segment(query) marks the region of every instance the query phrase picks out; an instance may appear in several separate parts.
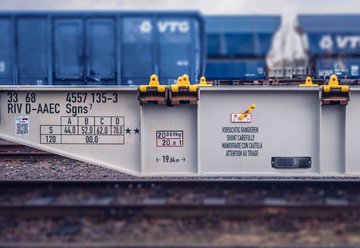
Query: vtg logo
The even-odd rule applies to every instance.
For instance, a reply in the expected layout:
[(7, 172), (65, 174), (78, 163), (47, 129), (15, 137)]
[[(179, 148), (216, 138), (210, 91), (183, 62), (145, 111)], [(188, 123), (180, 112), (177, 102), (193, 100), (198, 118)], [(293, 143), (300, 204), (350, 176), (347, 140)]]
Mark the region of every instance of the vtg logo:
[[(172, 33), (178, 32), (182, 33), (186, 33), (189, 32), (190, 26), (188, 21), (158, 21), (157, 23), (158, 31), (161, 33), (169, 32)], [(143, 21), (140, 26), (140, 31), (143, 33), (151, 33), (152, 29), (152, 23), (149, 21)]]
[(328, 50), (333, 49), (335, 44), (337, 49), (356, 49), (360, 48), (360, 35), (351, 35), (341, 36), (339, 35), (335, 36), (335, 40), (331, 35), (323, 35), (319, 43), (320, 48), (324, 50)]

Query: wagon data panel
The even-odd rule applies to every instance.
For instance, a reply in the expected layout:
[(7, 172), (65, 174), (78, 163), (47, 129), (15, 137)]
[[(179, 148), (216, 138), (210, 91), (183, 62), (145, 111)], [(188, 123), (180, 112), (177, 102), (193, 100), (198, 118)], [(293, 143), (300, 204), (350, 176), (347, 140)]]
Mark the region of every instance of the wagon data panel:
[(59, 125), (40, 125), (40, 137), (41, 135), (40, 143), (45, 144), (96, 144), (100, 145), (103, 144), (114, 144), (125, 145), (125, 120), (124, 116), (80, 116), (76, 117), (70, 116), (61, 116), (60, 119)]
[(136, 98), (136, 91), (105, 91), (93, 90), (89, 91), (83, 90), (33, 91), (7, 91), (1, 93), (1, 129), (4, 134), (5, 138), (31, 145), (39, 144), (42, 149), (83, 160), (107, 165), (113, 169), (120, 165), (126, 169), (135, 170), (140, 162), (140, 108)]

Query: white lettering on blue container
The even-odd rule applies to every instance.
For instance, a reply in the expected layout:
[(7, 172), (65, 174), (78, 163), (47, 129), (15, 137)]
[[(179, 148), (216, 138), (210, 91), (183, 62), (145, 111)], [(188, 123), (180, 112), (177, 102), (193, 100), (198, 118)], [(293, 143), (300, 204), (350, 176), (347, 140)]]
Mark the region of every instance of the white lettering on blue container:
[[(161, 33), (167, 33), (165, 32), (172, 33), (177, 33), (175, 32), (182, 33), (188, 33), (190, 29), (190, 25), (188, 21), (158, 21), (157, 23), (158, 31)], [(152, 29), (152, 24), (151, 22), (147, 20), (148, 21), (143, 21), (140, 25), (140, 29), (141, 33), (151, 33)]]
[(322, 36), (319, 42), (320, 49), (327, 50), (333, 49), (335, 44), (337, 49), (359, 49), (360, 47), (360, 35), (338, 35), (334, 38), (330, 35), (326, 35)]

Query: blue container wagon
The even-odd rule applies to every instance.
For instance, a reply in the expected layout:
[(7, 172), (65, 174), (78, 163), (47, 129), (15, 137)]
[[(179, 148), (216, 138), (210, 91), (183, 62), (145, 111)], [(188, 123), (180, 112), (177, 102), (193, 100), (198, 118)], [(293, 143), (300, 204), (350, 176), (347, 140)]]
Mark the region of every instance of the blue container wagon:
[(310, 57), (334, 56), (336, 57), (340, 54), (343, 56), (360, 56), (360, 15), (298, 15), (298, 25), (300, 30), (305, 33), (307, 40)]
[(270, 49), (273, 37), (275, 33), (278, 29), (281, 23), (281, 16), (255, 15), (257, 16), (212, 16), (206, 17), (207, 49), (207, 59), (206, 74), (208, 79), (213, 80), (223, 79), (224, 80), (253, 80), (264, 79), (266, 76), (266, 68), (265, 57)]
[(316, 69), (317, 77), (322, 78), (329, 78), (332, 74), (336, 74), (337, 76), (341, 78), (356, 79), (360, 77), (360, 58), (356, 59), (352, 58), (340, 58), (336, 59), (317, 59), (316, 62), (316, 66), (315, 64)]
[(158, 74), (161, 84), (170, 84), (176, 82), (179, 75), (188, 74), (192, 82), (197, 82), (204, 71), (205, 52), (204, 48), (205, 38), (204, 22), (200, 14), (195, 12), (60, 12), (16, 12), (2, 11), (0, 15), (0, 85), (137, 85), (147, 83), (151, 74)]

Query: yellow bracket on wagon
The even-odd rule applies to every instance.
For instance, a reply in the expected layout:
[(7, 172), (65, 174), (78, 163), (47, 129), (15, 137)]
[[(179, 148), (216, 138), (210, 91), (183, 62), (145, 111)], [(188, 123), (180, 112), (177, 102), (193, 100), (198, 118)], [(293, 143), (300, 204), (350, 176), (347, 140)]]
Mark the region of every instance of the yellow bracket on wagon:
[(191, 85), (189, 80), (189, 76), (185, 73), (184, 75), (178, 78), (177, 83), (170, 86), (169, 98), (171, 105), (186, 104), (197, 104), (198, 98), (198, 86), (196, 85)]
[(347, 105), (347, 104), (350, 99), (350, 87), (347, 85), (340, 85), (337, 76), (333, 74), (333, 75), (330, 76), (330, 79), (327, 85), (325, 85), (321, 86), (321, 100), (322, 104), (326, 104), (339, 105), (337, 104), (343, 105)]
[(318, 84), (314, 84), (311, 77), (308, 76), (308, 78), (307, 76), (304, 84), (299, 84), (300, 87), (313, 87), (318, 86)]
[(141, 105), (149, 103), (163, 105), (167, 104), (168, 92), (167, 94), (166, 86), (164, 85), (160, 85), (157, 75), (154, 74), (150, 76), (150, 80), (148, 85), (143, 85), (139, 86), (138, 93), (138, 99)]
[(176, 84), (171, 85), (171, 91), (174, 92), (178, 93), (179, 91), (183, 91), (196, 92), (197, 90), (197, 86), (195, 85), (191, 85), (189, 80), (189, 76), (186, 74), (182, 75), (184, 76), (179, 77)]
[(156, 90), (158, 92), (165, 92), (166, 88), (166, 86), (164, 85), (160, 85), (159, 81), (158, 80), (158, 76), (154, 74), (150, 76), (150, 80), (148, 85), (142, 85), (139, 87), (139, 91), (143, 93), (144, 93), (150, 90)]
[(207, 83), (205, 76), (202, 76), (200, 79), (200, 80), (199, 84), (194, 84), (195, 86), (200, 87), (205, 87), (214, 86), (211, 84)]
[(336, 90), (340, 90), (342, 92), (349, 92), (349, 86), (345, 85), (341, 85), (339, 84), (337, 76), (333, 74), (333, 75), (330, 76), (330, 79), (328, 85), (326, 85), (322, 86), (324, 92), (329, 93), (332, 91)]

